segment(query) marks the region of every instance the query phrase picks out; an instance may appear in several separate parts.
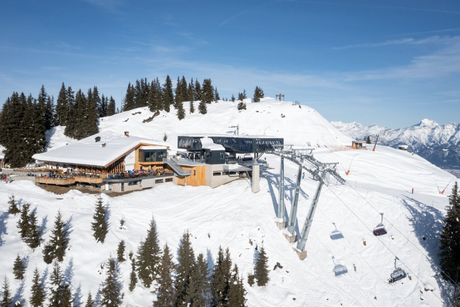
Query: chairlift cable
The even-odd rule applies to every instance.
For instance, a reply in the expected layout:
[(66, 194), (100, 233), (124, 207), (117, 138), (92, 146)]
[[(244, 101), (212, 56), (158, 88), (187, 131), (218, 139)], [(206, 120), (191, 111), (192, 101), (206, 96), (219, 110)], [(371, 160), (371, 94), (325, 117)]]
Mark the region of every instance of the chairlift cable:
[[(343, 200), (330, 188), (329, 187), (329, 191), (336, 196), (345, 207), (352, 212), (355, 216), (365, 227), (371, 231), (369, 227), (365, 224)], [(427, 286), (410, 268), (401, 260), (399, 261), (409, 270), (411, 274), (417, 278), (426, 288)], [(376, 238), (380, 241), (383, 245), (393, 256), (397, 257), (397, 255), (383, 242), (381, 238), (377, 236)], [(444, 301), (434, 292), (431, 293), (442, 303), (444, 303)]]
[[(409, 242), (415, 247), (417, 251), (423, 255), (428, 261), (432, 260), (428, 258), (427, 254), (420, 250), (418, 246), (413, 243), (410, 239), (405, 236), (403, 232), (402, 232), (393, 224), (387, 219), (385, 217), (385, 222), (387, 223), (395, 229)], [(347, 182), (350, 187), (370, 206), (375, 210), (375, 211), (380, 213), (370, 202), (355, 189), (352, 185)], [(453, 285), (457, 285), (457, 284), (451, 277), (446, 274), (445, 276), (451, 281)], [(439, 267), (439, 271), (434, 268), (433, 269), (437, 274), (441, 274), (439, 273), (443, 271)]]
[[(352, 278), (350, 279), (352, 279), (354, 283), (360, 291), (361, 295), (362, 296), (367, 297), (365, 298), (371, 302), (373, 306), (375, 306), (374, 302), (371, 299), (364, 295), (360, 285), (356, 283), (356, 281)], [(324, 248), (332, 254), (333, 254), (331, 250), (324, 245), (321, 240), (318, 239), (318, 237), (315, 237), (316, 241), (320, 243)], [(380, 279), (382, 279), (373, 269), (367, 262), (364, 257), (361, 256), (361, 257), (364, 261)], [(326, 216), (328, 219), (330, 218), (326, 215)], [(346, 241), (350, 244), (348, 241), (348, 240)], [(382, 281), (386, 282), (383, 280), (382, 280)], [(355, 250), (356, 252), (356, 249)], [(359, 252), (358, 253), (359, 255)]]

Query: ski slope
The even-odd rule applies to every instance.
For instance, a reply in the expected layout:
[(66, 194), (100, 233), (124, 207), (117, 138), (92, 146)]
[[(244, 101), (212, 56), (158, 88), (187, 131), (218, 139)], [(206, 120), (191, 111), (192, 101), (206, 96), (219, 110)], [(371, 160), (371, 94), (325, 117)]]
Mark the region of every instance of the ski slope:
[[(219, 246), (228, 247), (234, 262), (244, 276), (248, 306), (443, 306), (447, 301), (447, 291), (438, 273), (438, 239), (451, 187), (440, 195), (453, 176), (416, 155), (379, 145), (375, 151), (367, 150), (328, 151), (324, 146), (344, 143), (348, 140), (312, 109), (272, 100), (260, 104), (248, 104), (248, 110), (234, 114), (226, 102), (210, 105), (206, 116), (191, 115), (188, 123), (198, 123), (202, 126), (187, 130), (193, 132), (225, 130), (233, 122), (240, 124), (240, 133), (256, 133), (260, 126), (285, 134), (286, 142), (305, 147), (306, 138), (312, 141), (322, 133), (324, 137), (317, 140), (321, 147), (314, 151), (315, 158), (322, 162), (339, 162), (337, 170), (347, 181), (346, 185), (337, 185), (332, 178), (328, 186), (323, 188), (313, 224), (306, 246), (308, 257), (302, 262), (293, 250), (296, 244), (288, 243), (275, 223), (277, 207), (280, 157), (270, 155), (265, 156), (271, 168), (261, 174), (259, 194), (252, 194), (249, 179), (244, 179), (213, 189), (206, 187), (184, 187), (167, 183), (152, 189), (119, 196), (102, 194), (104, 202), (109, 205), (111, 226), (104, 244), (96, 243), (92, 235), (91, 226), (97, 196), (73, 190), (61, 196), (48, 192), (28, 181), (0, 182), (0, 278), (7, 276), (16, 299), (28, 301), (34, 268), (38, 267), (42, 275), (52, 269), (42, 261), (42, 246), (33, 251), (21, 241), (16, 225), (18, 217), (7, 216), (9, 194), (37, 209), (39, 224), (47, 224), (44, 239), (48, 240), (58, 209), (72, 226), (69, 249), (61, 266), (71, 280), (74, 292), (80, 287), (83, 305), (90, 290), (94, 297), (105, 275), (100, 266), (111, 256), (115, 256), (118, 243), (124, 239), (127, 253), (137, 251), (140, 241), (145, 238), (150, 220), (155, 217), (161, 246), (167, 243), (175, 256), (182, 233), (190, 231), (195, 254), (204, 253), (210, 263), (215, 261)], [(105, 119), (101, 122), (101, 130), (123, 131), (128, 129), (131, 135), (161, 139), (166, 130), (169, 140), (182, 133), (186, 122), (169, 126), (156, 118), (145, 128), (141, 123), (143, 118), (135, 110)], [(256, 246), (265, 246), (269, 258), (270, 282), (266, 287), (248, 287), (246, 275), (253, 273)], [(123, 306), (151, 306), (156, 296), (139, 284), (133, 292), (128, 292), (130, 261), (121, 264), (124, 287)], [(318, 183), (307, 174), (301, 184), (297, 222), (297, 234), (302, 228)], [(288, 217), (295, 189), (297, 166), (285, 161), (285, 204)], [(27, 258), (28, 264), (24, 284), (14, 280), (12, 272), (14, 260), (18, 254)], [(401, 260), (397, 264), (411, 276), (393, 284), (387, 283), (394, 266), (395, 255)], [(388, 234), (376, 238), (371, 231), (380, 221), (380, 212), (384, 212), (384, 221)], [(51, 138), (53, 146), (62, 146), (66, 140), (58, 127)], [(329, 237), (335, 226), (343, 233), (343, 239), (333, 240)], [(335, 275), (334, 268), (337, 264), (346, 267), (346, 273)], [(274, 122), (273, 113), (281, 119), (290, 118), (283, 125)], [(120, 230), (119, 221), (123, 217), (126, 226)], [(282, 267), (273, 270), (278, 261)], [(249, 122), (255, 123), (249, 132)], [(258, 122), (254, 119), (263, 111)]]

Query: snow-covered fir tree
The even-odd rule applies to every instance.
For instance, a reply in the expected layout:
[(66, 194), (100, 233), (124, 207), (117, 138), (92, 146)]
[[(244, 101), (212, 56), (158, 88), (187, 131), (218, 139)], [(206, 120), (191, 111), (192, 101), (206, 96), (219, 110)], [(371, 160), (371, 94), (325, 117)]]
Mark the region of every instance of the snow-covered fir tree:
[(443, 231), (440, 237), (440, 262), (442, 273), (446, 280), (456, 283), (460, 283), (460, 199), (458, 193), (458, 186), (456, 181), (449, 197), (449, 205), (447, 209), (446, 219), (444, 221)]
[(156, 278), (158, 274), (158, 268), (161, 252), (159, 245), (155, 219), (152, 218), (148, 232), (145, 241), (141, 241), (138, 251), (136, 261), (136, 266), (138, 277), (142, 282), (145, 287), (149, 287)]
[(123, 297), (122, 288), (123, 288), (122, 283), (120, 280), (120, 271), (118, 262), (115, 258), (110, 258), (106, 265), (106, 279), (102, 282), (101, 287), (101, 306), (108, 307), (116, 307), (121, 306)]
[(157, 298), (153, 303), (153, 307), (169, 307), (176, 306), (176, 299), (174, 283), (172, 275), (174, 271), (175, 266), (172, 260), (172, 256), (167, 243), (164, 247), (163, 254), (161, 259), (161, 263), (159, 269), (158, 288), (156, 292)]
[(256, 259), (255, 272), (255, 277), (257, 280), (257, 285), (260, 286), (264, 286), (268, 283), (269, 279), (268, 260), (268, 258), (266, 254), (265, 248), (262, 246), (259, 251), (257, 261)]
[(40, 274), (38, 270), (38, 268), (35, 268), (32, 282), (31, 293), (29, 300), (30, 305), (34, 307), (42, 307), (46, 298), (46, 292), (44, 283), (41, 279)]
[(44, 261), (49, 264), (56, 258), (60, 262), (62, 262), (64, 258), (66, 249), (67, 249), (70, 240), (69, 235), (70, 229), (70, 225), (62, 220), (62, 215), (59, 210), (55, 220), (54, 228), (51, 235), (49, 242), (45, 246), (43, 250), (44, 257)]
[(103, 205), (102, 197), (100, 196), (99, 196), (96, 202), (95, 211), (93, 217), (94, 222), (92, 222), (92, 225), (93, 235), (98, 243), (99, 242), (104, 243), (106, 236), (108, 232), (109, 224), (107, 218), (108, 217), (107, 213), (107, 209)]
[(20, 280), (24, 279), (24, 275), (26, 268), (23, 260), (18, 254), (14, 262), (13, 271), (14, 276), (15, 274), (15, 279)]
[(10, 195), (9, 198), (8, 204), (10, 205), (9, 208), (8, 213), (14, 215), (21, 212), (18, 207), (14, 195)]
[(11, 291), (10, 287), (9, 282), (6, 276), (5, 275), (2, 288), (0, 304), (0, 307), (12, 307), (13, 305), (13, 300)]

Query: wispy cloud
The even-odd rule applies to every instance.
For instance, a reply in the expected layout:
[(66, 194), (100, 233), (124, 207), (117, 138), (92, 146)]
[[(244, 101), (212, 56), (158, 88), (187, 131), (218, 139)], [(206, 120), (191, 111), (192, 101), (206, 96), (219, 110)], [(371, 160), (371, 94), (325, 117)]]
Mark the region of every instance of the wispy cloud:
[(427, 78), (432, 79), (445, 77), (453, 74), (460, 73), (460, 36), (456, 36), (444, 41), (445, 46), (437, 51), (426, 55), (413, 57), (412, 61), (407, 65), (377, 70), (363, 71), (350, 73), (346, 78), (346, 81), (350, 82), (360, 80), (396, 79), (410, 80)]
[(59, 47), (69, 49), (80, 50), (81, 48), (81, 46), (78, 46), (74, 45), (64, 42), (60, 42), (56, 45)]
[(116, 12), (118, 7), (122, 4), (123, 1), (121, 0), (81, 0), (88, 3), (90, 3), (89, 4), (97, 6), (107, 11), (114, 13)]
[(371, 43), (364, 43), (360, 44), (350, 45), (339, 47), (334, 47), (331, 49), (338, 50), (350, 49), (359, 48), (370, 48), (387, 46), (396, 45), (401, 45), (408, 44), (417, 45), (433, 43), (438, 43), (448, 41), (452, 38), (448, 36), (444, 37), (436, 36), (432, 36), (427, 38), (421, 39), (407, 38), (395, 40), (388, 40), (383, 42)]

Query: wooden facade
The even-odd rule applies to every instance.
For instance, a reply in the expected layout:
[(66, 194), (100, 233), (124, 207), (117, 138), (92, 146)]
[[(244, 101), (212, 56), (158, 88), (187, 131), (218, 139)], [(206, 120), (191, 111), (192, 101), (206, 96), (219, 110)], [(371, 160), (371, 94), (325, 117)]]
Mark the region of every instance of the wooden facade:
[(180, 166), (186, 171), (191, 171), (191, 175), (187, 176), (185, 181), (185, 177), (177, 177), (177, 184), (180, 185), (185, 185), (185, 183), (189, 186), (202, 186), (206, 185), (206, 165), (188, 166), (184, 165)]

